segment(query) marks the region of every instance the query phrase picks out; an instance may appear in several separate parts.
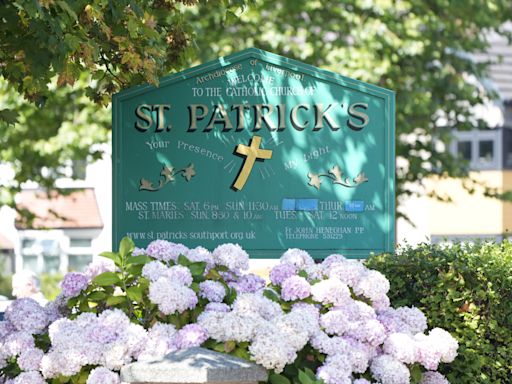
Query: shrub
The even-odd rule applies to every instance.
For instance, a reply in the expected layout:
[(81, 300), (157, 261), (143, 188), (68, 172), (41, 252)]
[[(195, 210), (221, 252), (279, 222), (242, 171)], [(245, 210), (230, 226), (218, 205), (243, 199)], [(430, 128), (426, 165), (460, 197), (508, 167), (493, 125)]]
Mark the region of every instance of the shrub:
[(203, 248), (189, 249), (182, 245), (159, 240), (153, 242), (144, 250), (136, 249), (131, 241), (125, 237), (117, 253), (104, 253), (113, 263), (92, 264), (85, 273), (71, 272), (64, 277), (58, 298), (44, 308), (32, 299), (16, 300), (6, 312), (6, 322), (0, 322), (0, 351), (4, 351), (0, 364), (0, 378), (16, 378), (15, 383), (87, 384), (108, 382), (120, 384), (118, 372), (124, 364), (161, 357), (170, 352), (189, 347), (201, 346), (254, 361), (268, 369), (270, 384), (368, 384), (378, 382), (382, 384), (445, 384), (449, 382), (435, 369), (456, 358), (458, 343), (445, 330), (438, 328), (427, 331), (426, 316), (416, 308), (390, 308), (388, 295), (389, 283), (381, 273), (367, 269), (362, 263), (331, 254), (322, 264), (316, 264), (307, 252), (296, 249), (287, 250), (270, 273), (270, 285), (257, 276), (241, 272), (248, 268), (248, 254), (236, 244), (219, 245), (212, 253)]
[(55, 300), (58, 295), (60, 291), (59, 285), (63, 277), (59, 272), (58, 274), (44, 274), (40, 276), (40, 281), (41, 291), (45, 298), (51, 301)]
[(460, 342), (459, 355), (453, 363), (439, 368), (453, 383), (466, 384), (482, 383), (503, 384), (510, 383), (512, 375), (512, 243), (506, 241), (501, 244), (486, 243), (471, 245), (457, 244), (446, 247), (435, 245), (423, 244), (415, 248), (409, 247), (399, 250), (396, 255), (387, 254), (371, 257), (367, 262), (368, 267), (379, 271), (386, 275), (392, 285), (388, 296), (394, 306), (415, 305), (428, 315), (429, 327), (441, 327), (449, 331)]
[(2, 275), (0, 273), (0, 295), (7, 297), (8, 299), (12, 299), (13, 298), (12, 293), (12, 276), (8, 276)]

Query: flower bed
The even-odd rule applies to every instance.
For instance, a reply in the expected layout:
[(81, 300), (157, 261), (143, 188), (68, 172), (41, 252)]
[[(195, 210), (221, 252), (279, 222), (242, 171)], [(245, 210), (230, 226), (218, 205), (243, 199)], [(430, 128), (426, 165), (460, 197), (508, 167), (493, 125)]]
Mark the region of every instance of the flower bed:
[(189, 249), (183, 245), (157, 240), (144, 249), (135, 248), (130, 239), (122, 239), (119, 253), (103, 253), (114, 262), (91, 264), (85, 273), (68, 273), (62, 282), (62, 294), (44, 308), (31, 299), (16, 300), (6, 312), (6, 321), (0, 323), (0, 382), (21, 384), (58, 383), (78, 383), (97, 384), (120, 383), (118, 372), (122, 366), (135, 360), (144, 361), (162, 357), (167, 353), (188, 347), (201, 346), (254, 361), (269, 370), (269, 381), (273, 384), (349, 384), (400, 384), (405, 383), (440, 384), (449, 382), (437, 370), (439, 364), (452, 362), (457, 353), (458, 344), (447, 332), (439, 328), (427, 331), (426, 316), (415, 307), (390, 308), (388, 298), (389, 282), (381, 273), (368, 269), (360, 262), (332, 254), (319, 265), (304, 251), (292, 248), (284, 253), (279, 264), (271, 270), (269, 284), (256, 275), (244, 273), (250, 263), (247, 253), (237, 245), (223, 244), (211, 252), (201, 247)]

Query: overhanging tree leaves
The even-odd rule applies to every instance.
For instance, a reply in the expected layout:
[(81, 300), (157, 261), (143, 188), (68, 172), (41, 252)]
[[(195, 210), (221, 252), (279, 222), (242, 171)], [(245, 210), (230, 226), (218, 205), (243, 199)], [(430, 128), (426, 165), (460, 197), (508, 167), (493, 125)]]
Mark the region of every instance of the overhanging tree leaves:
[(416, 190), (409, 182), (415, 183), (432, 174), (458, 177), (467, 176), (466, 162), (456, 159), (435, 142), (439, 140), (448, 144), (453, 128), (461, 130), (485, 127), (485, 123), (473, 117), (473, 107), (495, 95), (486, 92), (479, 83), (470, 79), (485, 77), (487, 63), (476, 63), (470, 54), (487, 49), (486, 33), (493, 31), (503, 35), (508, 35), (502, 27), (504, 22), (512, 19), (512, 8), (509, 0), (470, 0), (462, 2), (451, 0), (409, 0), (403, 1), (329, 0), (321, 1), (299, 0), (260, 0), (225, 28), (222, 14), (201, 11), (197, 16), (196, 34), (207, 37), (197, 40), (201, 61), (231, 53), (237, 50), (252, 46), (278, 53), (355, 78), (395, 90), (397, 94), (397, 187), (398, 203)]
[[(437, 138), (447, 143), (452, 128), (465, 129), (484, 126), (483, 122), (472, 118), (472, 106), (481, 103), (488, 96), (477, 83), (468, 79), (485, 76), (485, 63), (474, 63), (470, 53), (486, 49), (485, 32), (494, 31), (505, 35), (501, 25), (512, 17), (509, 0), (468, 0), (463, 3), (453, 0), (407, 0), (403, 1), (329, 0), (322, 1), (298, 0), (214, 0), (94, 0), (88, 1), (28, 0), (0, 1), (0, 77), (4, 77), (11, 103), (0, 94), (0, 133), (3, 146), (18, 146), (26, 150), (14, 149), (2, 154), (0, 161), (10, 164), (30, 163), (17, 169), (12, 183), (2, 185), (0, 204), (14, 205), (13, 194), (24, 180), (35, 180), (52, 186), (52, 178), (41, 175), (40, 168), (45, 162), (55, 168), (62, 164), (65, 156), (97, 156), (80, 142), (76, 151), (60, 152), (63, 146), (47, 146), (45, 155), (41, 157), (39, 147), (30, 145), (31, 140), (54, 142), (61, 133), (60, 127), (71, 115), (64, 117), (58, 112), (48, 113), (56, 119), (43, 122), (53, 129), (21, 127), (30, 108), (59, 109), (66, 103), (67, 92), (86, 97), (100, 105), (109, 105), (111, 94), (123, 87), (146, 82), (157, 83), (159, 77), (182, 68), (193, 60), (204, 61), (253, 45), (397, 91), (397, 155), (402, 159), (397, 170), (397, 195), (399, 199), (413, 192), (407, 182), (421, 181), (426, 175), (465, 176), (464, 164), (432, 144)], [(101, 117), (98, 121), (100, 136), (94, 136), (100, 143), (107, 139), (108, 122)], [(26, 99), (25, 110), (11, 100), (22, 96)], [(16, 129), (25, 131), (18, 144), (13, 136)], [(14, 128), (8, 138), (3, 137)]]
[[(185, 10), (197, 5), (197, 0), (94, 0), (90, 1), (28, 0), (0, 1), (0, 141), (2, 148), (0, 163), (8, 164), (15, 174), (13, 178), (1, 177), (0, 206), (6, 204), (16, 208), (14, 196), (25, 181), (32, 180), (47, 188), (51, 188), (64, 171), (64, 166), (77, 159), (94, 160), (101, 156), (101, 148), (95, 145), (107, 142), (110, 124), (108, 111), (101, 107), (110, 105), (111, 95), (124, 87), (145, 82), (156, 83), (161, 76), (180, 69), (190, 60), (190, 44), (193, 34), (193, 29), (184, 14)], [(218, 0), (201, 5), (206, 8), (214, 8), (220, 13), (243, 6), (244, 1)]]

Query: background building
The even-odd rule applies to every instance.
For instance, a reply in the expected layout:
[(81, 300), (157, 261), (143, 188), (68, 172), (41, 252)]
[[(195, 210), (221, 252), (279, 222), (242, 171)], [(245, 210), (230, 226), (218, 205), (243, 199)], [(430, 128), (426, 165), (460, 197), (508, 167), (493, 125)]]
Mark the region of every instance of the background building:
[[(512, 190), (512, 47), (507, 40), (496, 35), (489, 35), (491, 47), (486, 54), (477, 55), (473, 58), (478, 62), (491, 61), (489, 79), (479, 79), (483, 86), (497, 93), (499, 99), (476, 110), (475, 114), (487, 121), (487, 129), (454, 132), (454, 138), (448, 150), (467, 163), (472, 181), (462, 181), (458, 179), (446, 179), (430, 178), (425, 184), (425, 188), (419, 191), (423, 196), (410, 199), (404, 204), (413, 224), (400, 220), (398, 226), (398, 241), (412, 244), (429, 240), (433, 242), (454, 241), (471, 241), (478, 239), (500, 241), (506, 238), (512, 238), (512, 203), (486, 196), (486, 188), (490, 188), (493, 192), (501, 193)], [(434, 191), (442, 196), (449, 196), (451, 201), (447, 202), (427, 197)]]

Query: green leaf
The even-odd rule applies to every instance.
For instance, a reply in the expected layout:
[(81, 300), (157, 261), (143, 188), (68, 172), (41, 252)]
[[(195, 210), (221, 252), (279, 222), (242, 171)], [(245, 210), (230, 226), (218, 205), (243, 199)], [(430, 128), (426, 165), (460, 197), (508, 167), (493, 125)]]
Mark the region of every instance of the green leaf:
[(239, 19), (235, 13), (229, 10), (226, 11), (226, 12), (224, 24), (226, 25), (224, 26), (229, 26), (234, 24), (238, 22), (239, 20)]
[(225, 299), (225, 302), (229, 305), (233, 304), (236, 299), (237, 295), (236, 289), (230, 288), (228, 293)]
[(139, 277), (141, 274), (143, 267), (142, 263), (138, 265), (130, 265), (127, 269), (126, 267), (126, 272), (128, 272), (132, 276), (130, 280), (132, 280)]
[(0, 110), (0, 120), (4, 120), (7, 124), (12, 125), (16, 124), (18, 122), (18, 118), (19, 114), (15, 111), (10, 109), (2, 109), (4, 110)]
[(196, 293), (198, 293), (200, 290), (199, 284), (196, 282), (194, 282), (192, 283), (190, 288)]
[(305, 369), (304, 367), (304, 372), (314, 381), (318, 380), (317, 379), (317, 378), (315, 374), (311, 369), (306, 367)]
[(119, 253), (122, 259), (126, 259), (129, 254), (134, 251), (135, 245), (132, 239), (128, 237), (123, 237), (123, 238), (120, 243), (119, 249)]
[(115, 261), (118, 256), (118, 253), (112, 252), (103, 252), (99, 254), (100, 256), (105, 257), (111, 260)]
[(120, 278), (119, 277), (116, 273), (112, 272), (104, 272), (97, 276), (93, 279), (92, 283), (97, 285), (100, 286), (107, 286), (117, 284), (121, 282)]
[(300, 370), (299, 369), (298, 376), (299, 382), (302, 384), (314, 384), (315, 380), (312, 380), (304, 371)]
[(263, 292), (263, 296), (275, 302), (279, 302), (280, 300), (279, 296), (272, 290), (268, 289), (265, 289)]
[(214, 269), (210, 269), (208, 273), (205, 277), (207, 278), (205, 279), (216, 280), (220, 280), (221, 278), (221, 276), (218, 271)]
[(139, 303), (143, 301), (143, 293), (140, 287), (136, 286), (132, 286), (132, 287), (127, 288), (126, 292), (128, 297), (133, 300)]
[(106, 299), (107, 298), (107, 294), (104, 292), (98, 291), (94, 291), (87, 296), (88, 300), (98, 302), (96, 301), (101, 301)]
[(119, 253), (111, 252), (103, 252), (99, 255), (101, 256), (109, 259), (113, 261), (114, 261), (115, 265), (119, 267), (121, 267), (121, 259)]
[(107, 299), (106, 304), (108, 306), (114, 306), (124, 302), (125, 300), (126, 302), (126, 296), (111, 296)]
[(78, 21), (78, 19), (77, 15), (74, 10), (70, 7), (66, 1), (57, 1), (57, 4), (65, 11), (76, 21)]
[(298, 274), (299, 276), (307, 279), (308, 277), (308, 275), (306, 271), (304, 270), (300, 270)]
[(235, 356), (246, 360), (250, 360), (250, 355), (246, 347), (242, 347), (240, 346), (238, 347), (231, 353)]
[(147, 256), (145, 255), (140, 255), (138, 256), (129, 256), (127, 259), (127, 263), (135, 265), (142, 265), (146, 264), (152, 260)]
[(413, 381), (413, 383), (418, 383), (421, 381), (422, 377), (422, 371), (419, 365), (418, 364), (414, 364), (410, 370), (411, 374), (411, 377)]
[(269, 376), (269, 382), (272, 384), (291, 384), (290, 380), (284, 376), (280, 374), (279, 374), (274, 373)]
[(178, 264), (183, 266), (187, 266), (187, 267), (193, 263), (187, 258), (183, 255), (179, 255), (178, 260), (177, 259)]
[(194, 262), (196, 263), (192, 263), (187, 267), (189, 268), (192, 275), (192, 276), (196, 277), (197, 276), (202, 276), (206, 268), (206, 263), (204, 262)]

